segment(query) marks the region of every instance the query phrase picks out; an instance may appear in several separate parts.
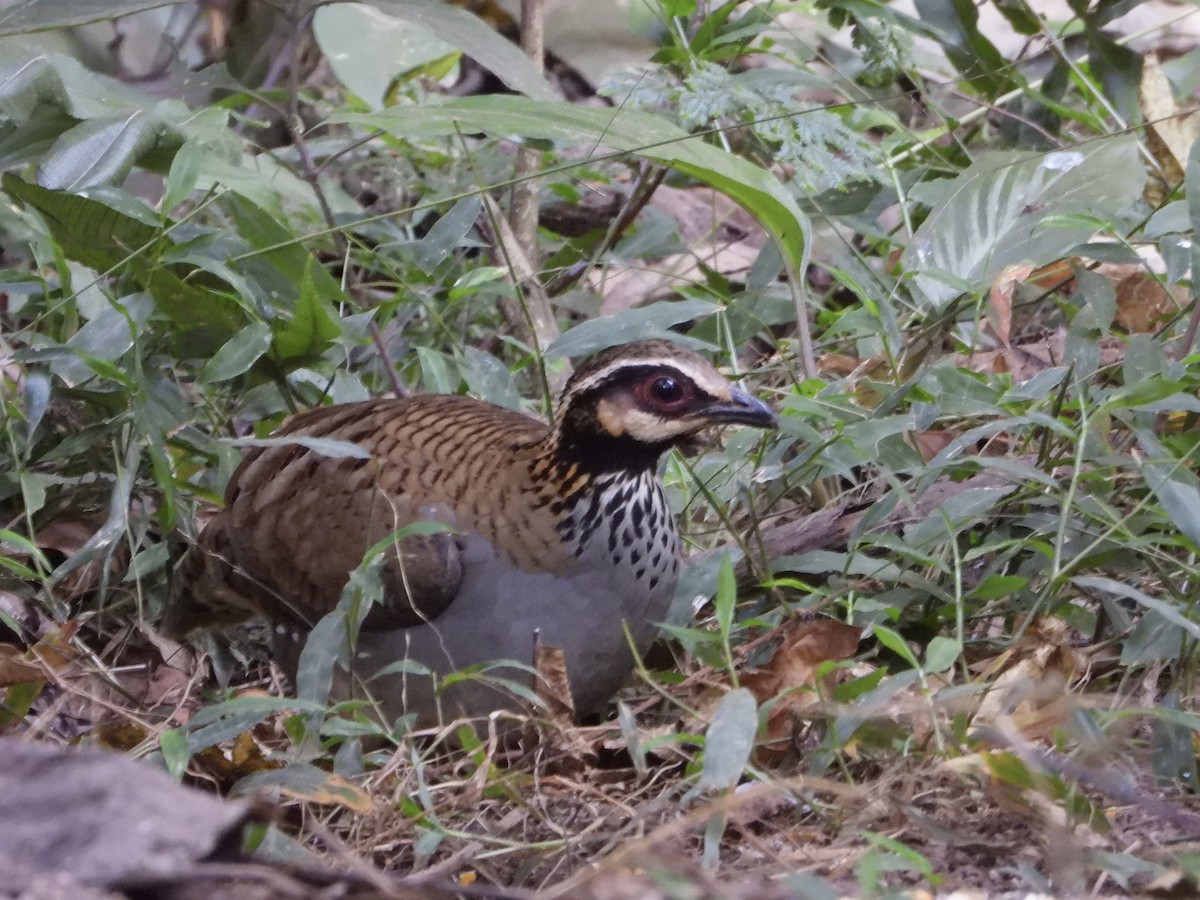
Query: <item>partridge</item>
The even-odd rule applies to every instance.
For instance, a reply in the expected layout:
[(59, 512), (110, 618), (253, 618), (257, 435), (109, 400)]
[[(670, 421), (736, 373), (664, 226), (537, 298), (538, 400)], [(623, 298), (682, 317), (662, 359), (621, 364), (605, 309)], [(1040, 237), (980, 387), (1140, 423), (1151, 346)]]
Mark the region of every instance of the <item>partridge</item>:
[[(568, 381), (552, 427), (516, 411), (460, 396), (428, 395), (333, 405), (293, 416), (276, 436), (332, 439), (356, 444), (369, 458), (325, 455), (312, 441), (251, 448), (228, 484), (224, 509), (206, 524), (182, 572), (183, 589), (168, 617), (167, 630), (179, 634), (260, 615), (295, 648), (308, 628), (336, 606), (349, 577), (371, 547), (384, 540), (383, 599), (365, 615), (355, 645), (353, 679), (389, 718), (412, 712), (422, 724), (460, 716), (481, 716), (516, 703), (502, 679), (530, 687), (535, 645), (563, 650), (575, 712), (595, 711), (620, 689), (635, 665), (632, 648), (644, 653), (668, 609), (680, 568), (680, 541), (656, 471), (661, 455), (707, 426), (736, 423), (771, 429), (776, 417), (768, 406), (732, 385), (702, 356), (667, 340), (644, 340), (604, 350), (587, 360)], [(418, 520), (441, 522), (447, 531), (420, 535), (400, 530)], [(485, 672), (438, 687), (441, 677), (472, 666)]]

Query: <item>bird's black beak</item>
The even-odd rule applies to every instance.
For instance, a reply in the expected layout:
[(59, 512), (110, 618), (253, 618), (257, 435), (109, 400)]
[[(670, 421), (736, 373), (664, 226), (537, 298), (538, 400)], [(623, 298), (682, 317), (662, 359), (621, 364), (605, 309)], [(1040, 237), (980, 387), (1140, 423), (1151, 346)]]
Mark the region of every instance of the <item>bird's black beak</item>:
[(729, 400), (711, 403), (698, 410), (697, 415), (712, 424), (740, 424), (763, 428), (773, 429), (777, 427), (777, 418), (775, 412), (765, 403), (737, 388), (732, 388)]

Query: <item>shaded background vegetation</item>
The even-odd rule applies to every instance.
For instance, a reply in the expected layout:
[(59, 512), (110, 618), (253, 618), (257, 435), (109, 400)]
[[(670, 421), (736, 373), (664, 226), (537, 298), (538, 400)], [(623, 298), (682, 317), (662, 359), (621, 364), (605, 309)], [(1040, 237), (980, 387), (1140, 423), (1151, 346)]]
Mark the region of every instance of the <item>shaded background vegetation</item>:
[[(629, 896), (681, 880), (699, 891), (883, 892), (905, 884), (1110, 891), (1195, 875), (1195, 860), (1170, 841), (1194, 833), (1196, 554), (1200, 541), (1193, 261), (1198, 189), (1189, 101), (1200, 79), (1190, 6), (1078, 1), (1058, 9), (921, 0), (913, 8), (823, 0), (811, 7), (663, 2), (638, 11), (640, 37), (609, 63), (552, 57), (547, 78), (504, 36), (504, 13), (405, 0), (352, 4), (184, 4), (111, 22), (155, 3), (41, 1), (0, 6), (0, 380), (5, 464), (0, 470), (0, 730), (119, 747), (226, 790), (281, 789), (295, 817), (266, 838), (273, 848), (333, 831), (378, 865), (581, 894), (641, 864)], [(665, 641), (607, 724), (550, 722), (514, 758), (484, 732), (458, 731), (458, 751), (348, 706), (329, 707), (314, 669), (289, 696), (250, 632), (211, 642), (205, 658), (156, 634), (173, 563), (238, 462), (238, 440), (267, 434), (292, 410), (402, 390), (460, 392), (544, 415), (573, 355), (666, 331), (706, 350), (781, 410), (779, 434), (735, 433), (667, 464), (665, 478), (692, 553)]]

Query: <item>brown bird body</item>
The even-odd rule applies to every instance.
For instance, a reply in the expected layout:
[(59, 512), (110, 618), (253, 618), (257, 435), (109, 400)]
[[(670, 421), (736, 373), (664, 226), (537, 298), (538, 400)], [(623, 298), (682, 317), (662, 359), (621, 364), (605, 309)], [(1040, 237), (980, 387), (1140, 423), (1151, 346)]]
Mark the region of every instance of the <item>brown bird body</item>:
[[(467, 398), (437, 395), (367, 401), (317, 409), (291, 418), (275, 436), (332, 439), (357, 445), (368, 458), (324, 455), (310, 444), (284, 443), (251, 449), (228, 485), (225, 509), (207, 525), (183, 575), (184, 593), (169, 616), (171, 632), (262, 615), (293, 641), (337, 604), (347, 580), (369, 548), (416, 521), (438, 521), (453, 531), (393, 538), (382, 571), (383, 602), (370, 609), (357, 640), (354, 675), (389, 716), (414, 711), (422, 721), (488, 713), (514, 703), (510, 693), (485, 679), (457, 681), (439, 692), (427, 672), (442, 676), (473, 666), (487, 667), (486, 675), (532, 686), (529, 668), (490, 665), (505, 659), (529, 667), (537, 644), (564, 651), (575, 708), (581, 713), (597, 708), (619, 689), (634, 665), (628, 639), (644, 652), (671, 602), (680, 566), (679, 539), (655, 470), (662, 452), (708, 425), (735, 421), (769, 428), (775, 422), (769, 408), (733, 387), (702, 357), (668, 341), (642, 341), (598, 353), (571, 377), (553, 427), (507, 409)], [(378, 679), (371, 676), (387, 665), (395, 671)]]

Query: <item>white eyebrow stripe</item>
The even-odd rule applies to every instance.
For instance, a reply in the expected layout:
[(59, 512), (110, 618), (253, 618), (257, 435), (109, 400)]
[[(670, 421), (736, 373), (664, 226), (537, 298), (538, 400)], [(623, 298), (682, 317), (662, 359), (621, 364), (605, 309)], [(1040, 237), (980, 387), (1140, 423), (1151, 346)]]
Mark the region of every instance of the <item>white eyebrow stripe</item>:
[(724, 398), (728, 395), (729, 387), (722, 377), (718, 382), (714, 380), (708, 372), (700, 373), (680, 362), (677, 358), (665, 357), (643, 357), (639, 358), (628, 358), (616, 361), (572, 386), (571, 393), (576, 394), (588, 391), (608, 378), (615, 372), (625, 368), (638, 367), (654, 368), (658, 367), (671, 369), (693, 381), (696, 385), (714, 396)]

